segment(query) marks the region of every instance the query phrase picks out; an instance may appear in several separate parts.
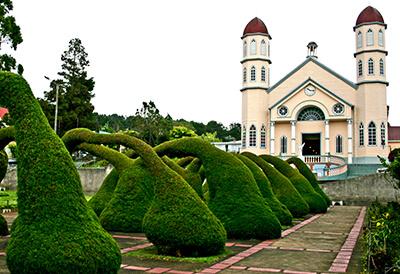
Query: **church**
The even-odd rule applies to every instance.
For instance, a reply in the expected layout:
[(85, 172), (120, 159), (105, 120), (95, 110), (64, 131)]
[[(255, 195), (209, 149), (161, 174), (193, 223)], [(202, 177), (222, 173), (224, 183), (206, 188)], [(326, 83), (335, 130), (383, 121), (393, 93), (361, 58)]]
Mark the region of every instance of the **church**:
[(379, 164), (378, 155), (386, 157), (393, 148), (400, 147), (400, 127), (393, 127), (388, 124), (389, 109), (387, 103), (386, 58), (388, 54), (385, 48), (385, 34), (387, 27), (381, 14), (377, 9), (369, 6), (360, 13), (353, 28), (355, 40), (354, 66), (356, 81), (351, 81), (320, 62), (317, 56), (317, 45), (314, 41), (308, 44), (308, 55), (306, 59), (276, 83), (271, 86), (269, 77), (271, 61), (270, 50), (271, 36), (264, 22), (256, 17), (249, 22), (243, 31), (242, 88), (242, 132), (241, 151), (248, 151), (258, 154), (269, 154), (282, 157), (301, 156), (308, 163), (336, 162), (336, 166), (344, 166), (348, 164)]

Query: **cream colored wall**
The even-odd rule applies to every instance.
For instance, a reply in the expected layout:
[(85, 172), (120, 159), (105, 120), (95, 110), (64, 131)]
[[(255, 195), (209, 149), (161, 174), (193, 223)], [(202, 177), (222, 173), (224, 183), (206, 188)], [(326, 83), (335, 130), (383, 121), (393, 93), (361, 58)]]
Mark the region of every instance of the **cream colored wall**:
[[(331, 155), (335, 155), (343, 157), (347, 157), (348, 155), (348, 138), (347, 125), (347, 121), (330, 121), (329, 125), (330, 129), (329, 135), (330, 139), (330, 153)], [(339, 136), (337, 135), (341, 135), (343, 139), (343, 152), (341, 153), (336, 153), (336, 136)]]
[(342, 98), (351, 104), (355, 104), (356, 100), (356, 93), (354, 89), (350, 86), (327, 71), (323, 69), (319, 66), (312, 62), (308, 62), (306, 65), (296, 72), (290, 77), (283, 82), (270, 93), (269, 94), (270, 100), (269, 98), (270, 105), (272, 105), (283, 97), (285, 96), (298, 86), (301, 83), (305, 81), (310, 77), (314, 80), (333, 92), (338, 96)]
[[(372, 25), (364, 25), (359, 27), (354, 31), (355, 39), (355, 44), (356, 52), (359, 52), (364, 50), (368, 50), (374, 48), (381, 49), (379, 50), (384, 50), (385, 48), (386, 37), (385, 36), (385, 31), (386, 31), (384, 26), (378, 24), (374, 24)], [(366, 41), (366, 34), (369, 29), (373, 30), (374, 36), (374, 45), (372, 46), (367, 46)], [(359, 31), (361, 31), (363, 40), (362, 46), (361, 48), (357, 48), (357, 36)], [(383, 46), (379, 46), (378, 41), (378, 34), (379, 30), (383, 30)]]
[(291, 127), (290, 123), (276, 123), (275, 126), (275, 155), (281, 155), (281, 139), (282, 135), (287, 137), (287, 153), (282, 155), (291, 155), (292, 151), (291, 150)]
[(392, 150), (398, 148), (400, 148), (400, 141), (396, 141), (394, 142), (390, 142), (389, 145), (389, 149)]
[[(268, 76), (270, 72), (269, 69), (268, 63), (264, 61), (258, 60), (256, 61), (250, 61), (243, 63), (242, 67), (247, 69), (247, 81), (242, 83), (243, 88), (248, 87), (261, 87), (268, 88), (269, 85), (268, 80)], [(254, 66), (256, 70), (256, 79), (255, 81), (251, 81), (251, 68)], [(263, 66), (265, 67), (266, 71), (266, 81), (261, 81), (261, 70)]]

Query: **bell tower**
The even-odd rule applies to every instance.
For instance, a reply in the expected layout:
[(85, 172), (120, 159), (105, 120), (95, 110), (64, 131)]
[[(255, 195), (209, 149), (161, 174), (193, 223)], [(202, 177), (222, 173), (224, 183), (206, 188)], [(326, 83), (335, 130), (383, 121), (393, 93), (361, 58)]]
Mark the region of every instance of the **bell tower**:
[(355, 42), (356, 50), (354, 55), (356, 63), (356, 76), (358, 88), (357, 94), (358, 106), (355, 112), (356, 120), (354, 124), (357, 139), (355, 143), (358, 152), (355, 156), (360, 163), (378, 163), (377, 155), (387, 157), (389, 151), (387, 143), (388, 120), (387, 107), (387, 97), (386, 88), (389, 84), (386, 80), (386, 57), (388, 53), (385, 48), (385, 32), (387, 27), (382, 16), (378, 10), (368, 5), (360, 14), (353, 29), (355, 33)]
[(267, 90), (270, 85), (270, 43), (271, 37), (268, 32), (267, 28), (261, 19), (256, 17), (247, 24), (241, 37), (243, 45), (243, 56), (241, 61), (242, 67), (242, 142), (241, 151), (249, 151), (258, 154), (267, 152), (268, 145), (267, 140), (268, 125), (267, 124)]

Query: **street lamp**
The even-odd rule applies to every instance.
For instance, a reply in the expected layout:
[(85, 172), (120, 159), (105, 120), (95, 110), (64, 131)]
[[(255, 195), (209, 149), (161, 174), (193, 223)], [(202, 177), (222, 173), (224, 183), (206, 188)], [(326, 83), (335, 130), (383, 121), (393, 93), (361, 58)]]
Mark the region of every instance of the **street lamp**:
[[(55, 81), (56, 85), (56, 94), (55, 111), (54, 126), (54, 130), (57, 135), (57, 128), (58, 112), (58, 102), (59, 88), (60, 84), (56, 82)], [(43, 77), (51, 82), (51, 79), (47, 76), (45, 76)]]

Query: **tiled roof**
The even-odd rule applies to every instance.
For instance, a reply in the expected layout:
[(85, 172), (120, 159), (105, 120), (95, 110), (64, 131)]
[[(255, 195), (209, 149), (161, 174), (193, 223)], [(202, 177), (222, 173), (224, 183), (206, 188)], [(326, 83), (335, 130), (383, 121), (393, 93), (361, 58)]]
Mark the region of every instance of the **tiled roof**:
[(388, 135), (388, 139), (389, 141), (394, 140), (400, 140), (400, 126), (389, 126)]
[(362, 24), (373, 22), (385, 23), (384, 22), (384, 20), (380, 12), (376, 9), (370, 6), (369, 6), (363, 10), (359, 15), (356, 22), (356, 26)]

